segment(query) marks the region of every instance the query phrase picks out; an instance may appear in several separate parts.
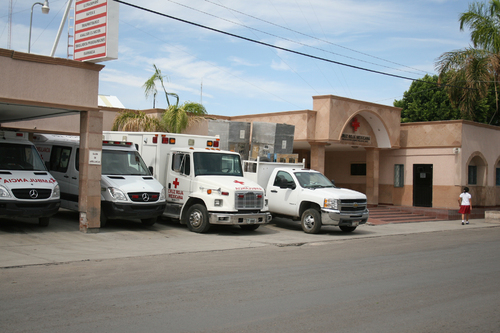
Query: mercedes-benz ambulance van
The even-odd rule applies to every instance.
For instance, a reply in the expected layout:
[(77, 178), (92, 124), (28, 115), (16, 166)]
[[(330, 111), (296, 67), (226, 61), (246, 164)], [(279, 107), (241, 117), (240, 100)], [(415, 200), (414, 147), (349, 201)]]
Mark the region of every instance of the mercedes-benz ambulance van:
[[(105, 140), (102, 147), (101, 170), (101, 227), (105, 226), (108, 219), (140, 219), (143, 224), (149, 226), (153, 225), (159, 216), (163, 214), (166, 205), (165, 198), (165, 189), (151, 174), (132, 142), (112, 141)], [(72, 210), (78, 211), (79, 181), (79, 136), (44, 134), (35, 134), (34, 142), (43, 159), (49, 164), (49, 170), (61, 185), (61, 207)]]
[(47, 170), (33, 143), (28, 138), (28, 133), (17, 132), (0, 130), (0, 218), (11, 217), (15, 217), (38, 218), (39, 226), (48, 226), (50, 217), (58, 212), (60, 205), (60, 192), (58, 182)]

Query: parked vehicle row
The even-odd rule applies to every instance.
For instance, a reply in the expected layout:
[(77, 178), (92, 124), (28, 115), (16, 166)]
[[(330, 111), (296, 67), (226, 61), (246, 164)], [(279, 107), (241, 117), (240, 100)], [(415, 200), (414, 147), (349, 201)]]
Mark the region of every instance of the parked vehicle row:
[[(202, 233), (208, 231), (211, 225), (237, 225), (246, 230), (255, 230), (261, 225), (269, 223), (273, 216), (282, 216), (300, 221), (304, 231), (308, 233), (318, 233), (322, 225), (334, 225), (347, 232), (354, 231), (359, 224), (367, 223), (368, 215), (366, 195), (355, 191), (336, 188), (325, 176), (316, 171), (304, 169), (303, 163), (295, 164), (255, 161), (242, 161), (239, 153), (219, 150), (218, 137), (152, 132), (105, 132), (103, 134), (101, 169), (101, 228), (110, 219), (140, 219), (144, 225), (153, 225), (159, 216), (177, 220), (182, 224), (186, 224), (191, 231)], [(0, 217), (13, 216), (38, 217), (41, 225), (48, 225), (50, 216), (54, 215), (60, 207), (78, 211), (79, 179), (79, 136), (35, 134), (30, 142), (26, 133), (0, 131), (0, 191)]]

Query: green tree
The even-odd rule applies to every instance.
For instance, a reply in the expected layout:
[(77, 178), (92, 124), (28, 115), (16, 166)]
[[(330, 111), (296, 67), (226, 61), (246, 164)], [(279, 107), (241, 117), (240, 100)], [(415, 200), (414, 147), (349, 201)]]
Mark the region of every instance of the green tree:
[(160, 81), (162, 87), (165, 93), (166, 100), (167, 102), (167, 106), (170, 107), (170, 103), (169, 96), (173, 96), (177, 99), (176, 106), (179, 102), (179, 96), (174, 93), (168, 93), (164, 85), (164, 78), (168, 79), (167, 75), (162, 75), (161, 71), (154, 63), (153, 65), (155, 71), (153, 75), (148, 79), (146, 81), (143, 85), (144, 90), (146, 98), (149, 98), (149, 96), (153, 95), (153, 108), (155, 108), (156, 99), (157, 91), (156, 85), (156, 81)]
[(113, 131), (133, 131), (142, 132), (161, 131), (165, 131), (165, 127), (163, 126), (158, 118), (148, 116), (145, 112), (139, 111), (123, 111), (118, 114), (115, 118), (112, 128)]
[(167, 130), (172, 133), (180, 133), (188, 127), (191, 123), (202, 120), (207, 113), (205, 108), (202, 104), (194, 102), (186, 102), (180, 106), (176, 105), (172, 105), (164, 111), (162, 118), (162, 123)]
[(457, 119), (461, 119), (459, 110), (453, 107), (447, 94), (444, 88), (438, 85), (438, 75), (431, 76), (427, 75), (421, 79), (412, 83), (410, 87), (401, 100), (395, 100), (393, 104), (394, 106), (402, 108), (401, 117), (401, 122), (409, 122), (432, 121)]
[(478, 112), (485, 104), (484, 100), (491, 98), (491, 89), (495, 99), (494, 113), (488, 123), (493, 123), (498, 113), (498, 86), (500, 71), (500, 0), (491, 0), (488, 4), (477, 2), (470, 4), (467, 12), (460, 14), (460, 29), (469, 28), (471, 32), (471, 39), (473, 47), (444, 53), (437, 60), (436, 67), (439, 73), (440, 83), (445, 76), (447, 80), (446, 89), (453, 105), (460, 109), (463, 115), (475, 121), (479, 121)]

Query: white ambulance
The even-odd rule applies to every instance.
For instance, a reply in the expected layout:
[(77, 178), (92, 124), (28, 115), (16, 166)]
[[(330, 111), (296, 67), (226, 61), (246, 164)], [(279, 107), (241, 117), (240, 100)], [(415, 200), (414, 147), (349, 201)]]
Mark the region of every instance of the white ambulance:
[(48, 172), (33, 143), (28, 140), (28, 134), (26, 133), (7, 131), (0, 130), (0, 218), (5, 217), (19, 217), (38, 218), (39, 226), (48, 226), (50, 216), (56, 214), (60, 206), (60, 193), (58, 183), (54, 177)]
[(166, 133), (144, 132), (122, 132), (106, 131), (102, 133), (106, 140), (130, 141), (136, 144), (147, 165), (151, 167), (153, 174), (167, 189), (167, 205), (164, 216), (170, 218), (179, 220), (182, 224), (186, 224), (191, 231), (202, 233), (208, 231), (211, 224), (230, 225), (237, 225), (246, 230), (254, 230), (263, 224), (267, 224), (271, 219), (264, 193), (264, 189), (256, 183), (243, 177), (241, 158), (237, 152), (223, 151), (217, 149), (219, 141), (216, 136), (208, 136)]
[[(108, 219), (140, 219), (143, 224), (149, 226), (153, 225), (165, 209), (165, 189), (150, 173), (139, 153), (131, 142), (111, 141), (104, 140), (102, 148), (101, 171), (101, 227), (105, 226)], [(35, 134), (34, 139), (35, 145), (43, 158), (49, 165), (49, 169), (61, 186), (61, 207), (72, 210), (78, 211), (79, 182), (79, 136), (74, 136), (43, 134)]]

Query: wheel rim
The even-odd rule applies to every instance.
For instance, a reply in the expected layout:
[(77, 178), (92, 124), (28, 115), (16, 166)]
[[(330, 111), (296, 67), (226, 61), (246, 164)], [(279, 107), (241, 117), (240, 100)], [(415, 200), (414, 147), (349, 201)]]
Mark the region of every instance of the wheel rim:
[(314, 226), (315, 224), (314, 217), (310, 214), (304, 217), (304, 226), (307, 230), (311, 230)]
[(192, 212), (189, 218), (189, 223), (190, 221), (191, 226), (195, 227), (199, 227), (201, 225), (203, 218), (203, 217), (200, 211), (196, 210)]

